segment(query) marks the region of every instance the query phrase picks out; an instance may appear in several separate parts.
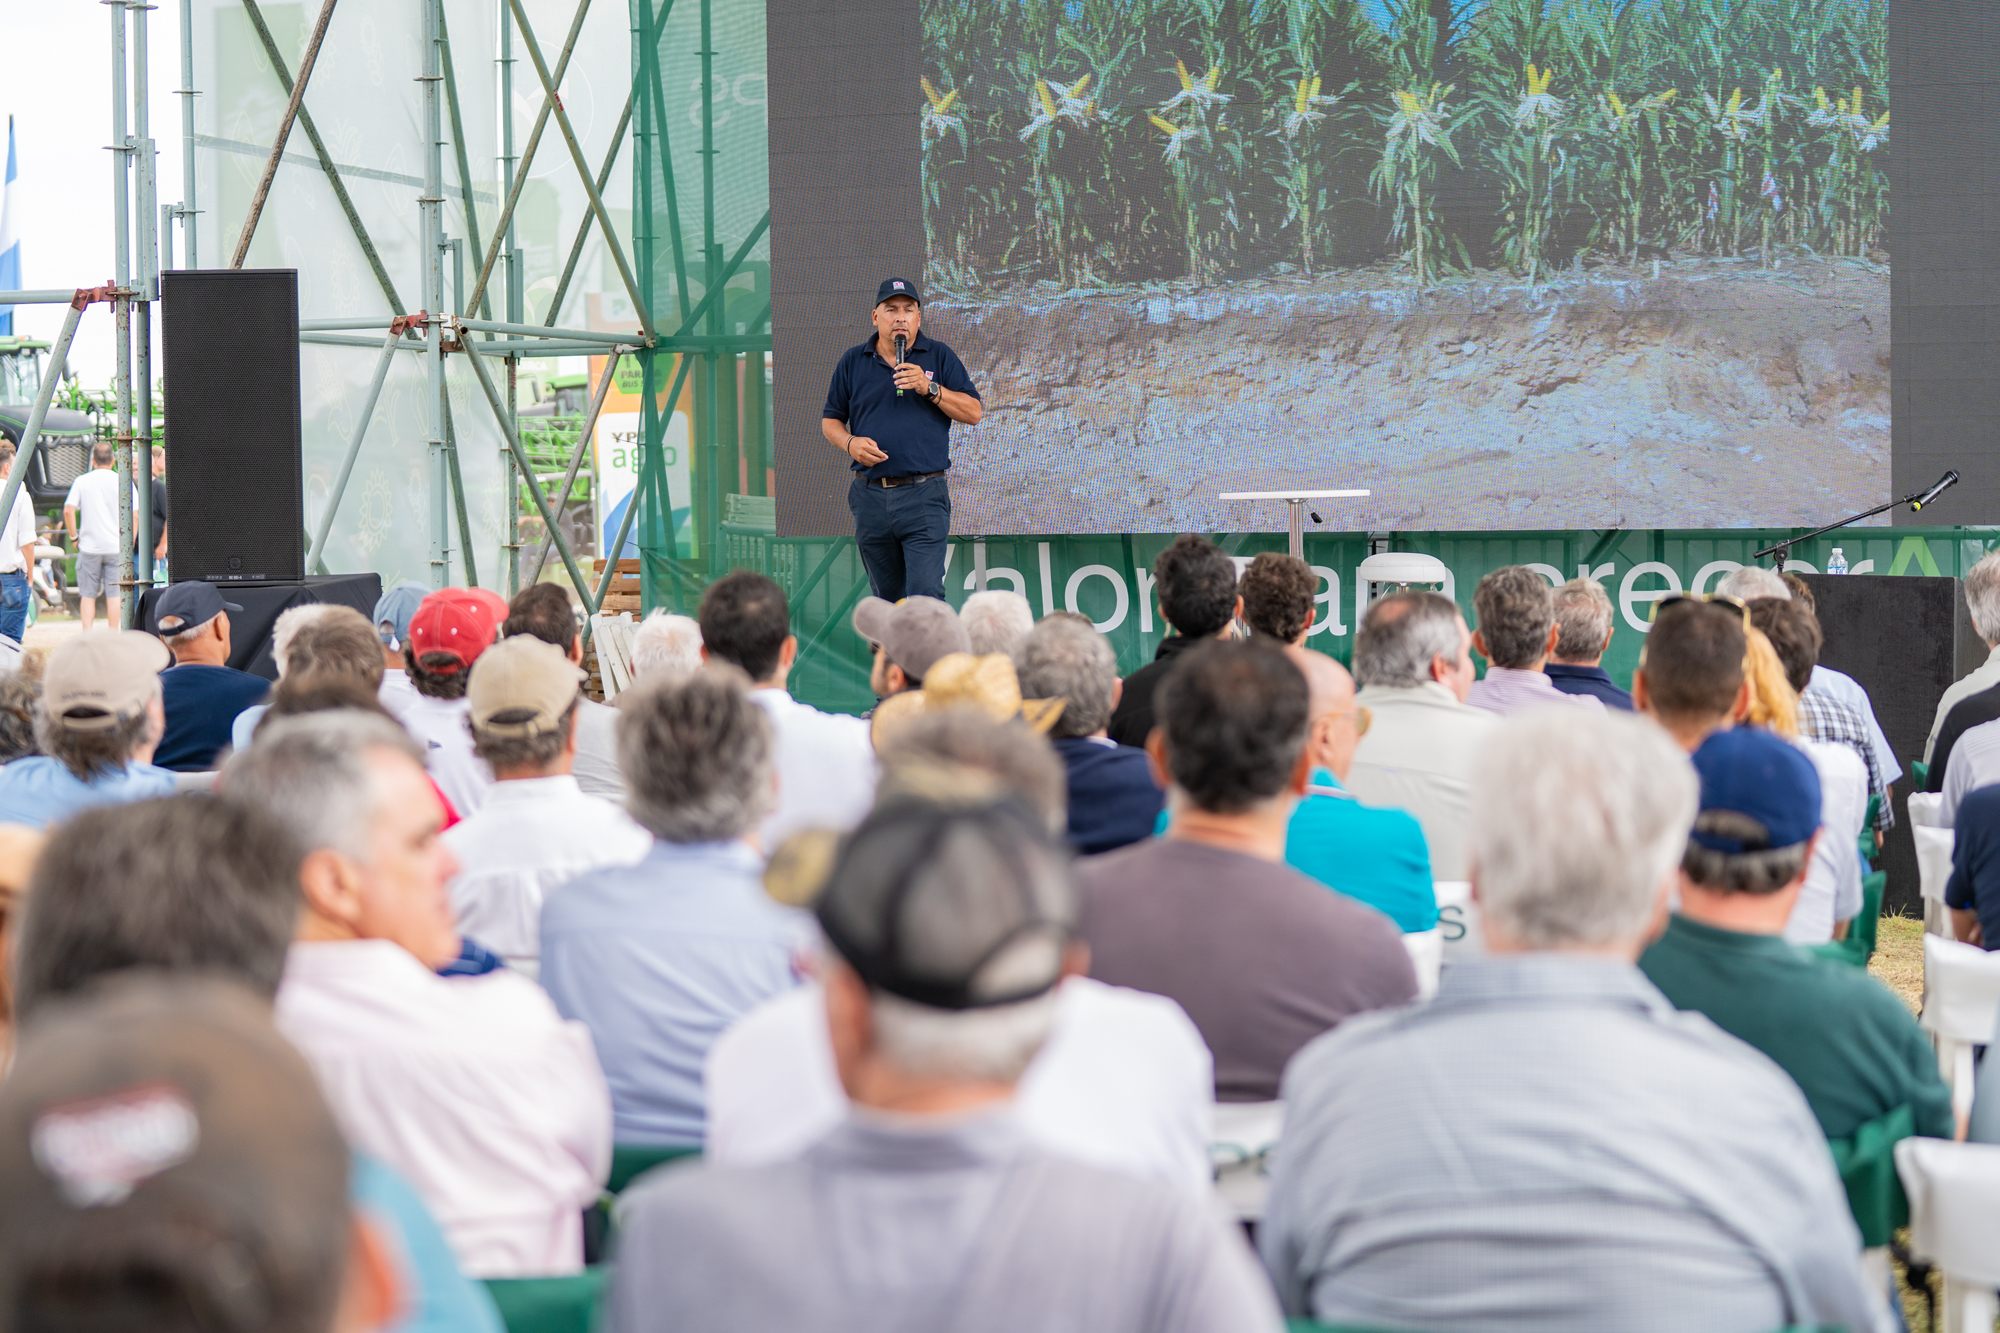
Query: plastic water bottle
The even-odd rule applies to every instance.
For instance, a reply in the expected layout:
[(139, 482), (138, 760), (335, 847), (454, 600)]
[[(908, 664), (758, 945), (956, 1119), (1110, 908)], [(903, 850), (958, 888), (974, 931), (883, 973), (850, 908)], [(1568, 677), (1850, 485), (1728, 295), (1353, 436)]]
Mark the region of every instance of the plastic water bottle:
[(1837, 547), (1832, 550), (1827, 572), (1830, 575), (1844, 575), (1848, 573), (1848, 566), (1841, 548)]

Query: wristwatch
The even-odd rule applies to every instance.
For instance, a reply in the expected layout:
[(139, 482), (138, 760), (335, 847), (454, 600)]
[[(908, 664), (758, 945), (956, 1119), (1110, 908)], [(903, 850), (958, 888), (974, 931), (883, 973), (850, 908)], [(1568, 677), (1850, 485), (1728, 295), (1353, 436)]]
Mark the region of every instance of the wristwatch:
[(940, 401), (943, 390), (941, 384), (933, 380), (930, 385), (927, 399), (930, 403), (935, 404)]

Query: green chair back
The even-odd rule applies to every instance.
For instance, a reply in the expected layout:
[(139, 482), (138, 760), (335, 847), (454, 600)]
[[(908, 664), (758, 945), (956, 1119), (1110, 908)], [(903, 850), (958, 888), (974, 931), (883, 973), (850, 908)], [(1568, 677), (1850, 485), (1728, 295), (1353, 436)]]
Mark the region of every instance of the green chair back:
[(1923, 761), (1911, 761), (1910, 770), (1913, 781), (1913, 791), (1927, 791), (1928, 763)]
[(607, 1270), (599, 1265), (572, 1276), (514, 1279), (487, 1279), (483, 1283), (499, 1311), (508, 1333), (596, 1333), (601, 1324), (601, 1313)]
[(1869, 964), (1877, 944), (1881, 906), (1886, 887), (1886, 871), (1874, 871), (1863, 877), (1863, 904), (1852, 923), (1847, 938), (1811, 946), (1812, 951), (1822, 957), (1864, 968)]
[(1882, 793), (1870, 793), (1867, 808), (1858, 838), (1858, 849), (1864, 867), (1872, 864), (1879, 851), (1879, 845), (1876, 829), (1876, 820), (1880, 810)]
[(700, 1156), (701, 1150), (696, 1148), (629, 1145), (614, 1145), (612, 1163), (606, 1190), (613, 1195), (619, 1194), (639, 1175), (666, 1162)]
[(1908, 1104), (1862, 1125), (1852, 1137), (1828, 1142), (1847, 1193), (1850, 1207), (1867, 1249), (1889, 1244), (1893, 1232), (1909, 1222), (1909, 1206), (1894, 1161), (1894, 1144), (1914, 1134), (1913, 1111)]

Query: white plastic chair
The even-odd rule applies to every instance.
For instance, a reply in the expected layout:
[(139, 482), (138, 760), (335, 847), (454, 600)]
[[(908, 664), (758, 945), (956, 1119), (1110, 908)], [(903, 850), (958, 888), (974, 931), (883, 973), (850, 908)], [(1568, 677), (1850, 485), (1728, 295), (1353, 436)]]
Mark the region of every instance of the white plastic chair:
[(1978, 946), (1946, 939), (1937, 935), (1926, 935), (1923, 940), (1925, 968), (1924, 1005), (1918, 1022), (1936, 1041), (1940, 1074), (1951, 1087), (1955, 1114), (1962, 1118), (1969, 1114), (1974, 1088), (1973, 1046), (1989, 1043), (2000, 1020), (2000, 954), (1990, 954)]
[(1942, 821), (1943, 794), (1939, 792), (1914, 792), (1907, 799), (1907, 809), (1911, 823), (1916, 826), (1940, 828), (1947, 827)]
[(1268, 1157), (1277, 1144), (1283, 1127), (1284, 1107), (1282, 1100), (1256, 1103), (1215, 1103), (1210, 1154), (1217, 1194), (1239, 1220), (1254, 1221), (1262, 1217), (1269, 1192)]
[(1483, 955), (1486, 951), (1479, 907), (1472, 897), (1470, 881), (1435, 881), (1434, 892), (1439, 911), (1439, 931), (1442, 938), (1443, 962), (1448, 964), (1461, 958)]
[(1945, 901), (1946, 890), (1952, 869), (1955, 835), (1953, 829), (1917, 824), (1912, 829), (1920, 878), (1920, 891), (1924, 906), (1925, 933), (1951, 939), (1950, 913)]
[(1895, 1144), (1896, 1165), (1911, 1208), (1911, 1255), (1937, 1266), (1944, 1273), (1943, 1331), (1950, 1333), (1991, 1333), (2000, 1310), (1994, 1289), (2000, 1285), (2000, 1145), (1960, 1143), (1914, 1136)]
[(1419, 998), (1427, 1000), (1436, 994), (1441, 974), (1444, 948), (1443, 931), (1435, 926), (1430, 930), (1404, 933), (1402, 939), (1416, 973)]

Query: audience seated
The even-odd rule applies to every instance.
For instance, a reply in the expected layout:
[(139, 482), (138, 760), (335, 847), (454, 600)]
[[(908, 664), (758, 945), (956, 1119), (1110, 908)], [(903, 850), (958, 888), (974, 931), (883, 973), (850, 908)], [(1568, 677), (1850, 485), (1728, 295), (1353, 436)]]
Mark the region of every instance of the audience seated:
[(212, 583), (186, 580), (168, 587), (155, 606), (155, 624), (175, 663), (160, 675), (165, 727), (154, 757), (159, 767), (182, 772), (213, 770), (219, 753), (231, 744), (231, 724), (243, 710), (265, 698), (271, 683), (263, 677), (227, 666), (232, 646), (229, 613), (243, 608), (224, 601)]
[(483, 976), (441, 977), (434, 972), (460, 952), (445, 886), (456, 866), (438, 837), (442, 817), (409, 736), (378, 716), (331, 712), (271, 721), (223, 772), (227, 797), (266, 809), (287, 825), (305, 852), (299, 876), (306, 906), (277, 998), (278, 1025), (313, 1065), (352, 1144), (406, 1176), (435, 1215), (465, 1272), (482, 1278), (576, 1272), (583, 1262), (581, 1210), (597, 1198), (610, 1164), (610, 1105), (587, 1030), (562, 1020), (535, 983), (505, 967)]
[(1956, 938), (1990, 950), (2000, 949), (2000, 784), (1979, 787), (1965, 795), (1956, 815), (1951, 874), (1947, 882), (1945, 898)]
[(656, 609), (635, 627), (632, 638), (632, 665), (634, 681), (682, 681), (701, 669), (701, 635), (698, 623), (693, 618)]
[(1179, 655), (1203, 640), (1234, 637), (1234, 621), (1242, 610), (1235, 565), (1228, 556), (1202, 536), (1187, 534), (1178, 537), (1155, 560), (1152, 573), (1162, 617), (1173, 632), (1160, 641), (1153, 661), (1124, 678), (1119, 700), (1108, 727), (1108, 737), (1122, 745), (1143, 748), (1156, 723), (1153, 695)]
[(871, 689), (879, 700), (922, 689), (926, 673), (937, 659), (952, 653), (969, 653), (969, 639), (958, 617), (940, 598), (911, 597), (895, 604), (871, 596), (860, 599), (851, 619), (856, 633), (870, 643), (874, 656), (870, 679)]
[(582, 790), (572, 771), (580, 722), (579, 670), (560, 648), (529, 632), (503, 640), (480, 655), (469, 673), (467, 695), (473, 750), (491, 769), (496, 780), (480, 810), (445, 833), (442, 840), (459, 867), (450, 884), (451, 906), (459, 929), (532, 977), (539, 964), (541, 911), (546, 898), (583, 873), (604, 866), (631, 866), (646, 856), (653, 839), (617, 806)]
[(1064, 705), (1047, 732), (1066, 770), (1069, 843), (1082, 855), (1106, 852), (1151, 837), (1165, 800), (1143, 749), (1120, 745), (1108, 737), (1107, 728), (1119, 697), (1120, 683), (1111, 646), (1087, 618), (1061, 611), (1042, 620), (1018, 647), (1015, 658), (1021, 693), (1034, 698), (1061, 699)]
[(35, 719), (35, 734), (40, 754), (14, 760), (0, 769), (0, 821), (40, 829), (59, 822), (84, 809), (170, 794), (174, 790), (175, 774), (150, 763), (164, 726), (160, 676), (171, 656), (155, 636), (137, 631), (111, 631), (68, 638), (50, 654)]
[[(1866, 820), (1868, 789), (1867, 749), (1803, 734), (1793, 740), (1813, 762), (1819, 776), (1823, 826), (1821, 837), (1814, 847), (1805, 887), (1784, 935), (1793, 944), (1814, 944), (1845, 935), (1844, 923), (1858, 912), (1862, 903), (1862, 866), (1855, 840)], [(1785, 671), (1786, 683), (1800, 694), (1800, 719), (1807, 717), (1805, 684), (1809, 680), (1821, 639), (1816, 619), (1802, 605), (1788, 600), (1761, 598), (1750, 604), (1752, 645), (1760, 634), (1775, 652)], [(1817, 703), (1845, 710), (1845, 706), (1825, 696), (1816, 696)]]
[(377, 696), (386, 674), (377, 635), (363, 615), (349, 607), (325, 604), (309, 604), (288, 610), (280, 616), (280, 624), (292, 616), (310, 615), (289, 624), (281, 653), (274, 644), (274, 660), (278, 664), (279, 680), (270, 703), (251, 706), (236, 718), (232, 731), (232, 747), (241, 751), (253, 741), (255, 728), (271, 711), (287, 680), (306, 675), (347, 677)]
[(960, 620), (967, 632), (969, 651), (977, 657), (996, 653), (1011, 656), (1033, 628), (1036, 620), (1031, 606), (1022, 594), (1010, 590), (989, 589), (969, 594), (959, 611)]
[(775, 804), (759, 826), (760, 847), (768, 853), (793, 833), (807, 827), (847, 831), (864, 819), (873, 796), (877, 766), (867, 724), (856, 717), (825, 713), (793, 698), (786, 684), (799, 647), (790, 629), (788, 600), (780, 586), (763, 575), (741, 569), (714, 582), (705, 593), (698, 612), (704, 660), (723, 662), (744, 672), (752, 683), (748, 698), (762, 710), (770, 724), (777, 786)]
[[(403, 648), (409, 636), (409, 621), (430, 591), (426, 584), (404, 579), (387, 589), (377, 603), (372, 617), (381, 647), (384, 669), (380, 690), (384, 706), (400, 721), (405, 711), (421, 698), (405, 668)], [(274, 635), (274, 653), (277, 648)]]
[(1278, 646), (1303, 646), (1313, 622), (1318, 578), (1303, 560), (1285, 553), (1263, 552), (1254, 557), (1240, 578), (1241, 617), (1253, 634), (1273, 641)]
[(43, 1333), (249, 1333), (364, 1333), (397, 1324), (403, 1299), (399, 1257), (376, 1216), (349, 1203), (349, 1150), (307, 1065), (273, 1028), (267, 1005), (225, 980), (136, 973), (49, 1006), (29, 1027), (0, 1096), (0, 1325)]
[[(23, 1014), (33, 1017), (115, 974), (142, 970), (198, 974), (243, 987), (269, 1005), (279, 987), (302, 905), (298, 842), (273, 816), (248, 805), (201, 796), (178, 796), (79, 814), (52, 837), (21, 927), (19, 965)], [(499, 1318), (485, 1294), (462, 1276), (437, 1225), (407, 1184), (392, 1171), (367, 1157), (356, 1156), (351, 1187), (355, 1202), (389, 1226), (411, 1286), (407, 1316), (394, 1326), (401, 1332), (499, 1333)]]
[(412, 614), (403, 653), (406, 672), (419, 697), (391, 709), (423, 749), (425, 766), (461, 818), (476, 813), (493, 781), (490, 769), (473, 754), (466, 719), (466, 675), (480, 654), (494, 643), (508, 612), (507, 604), (491, 591), (478, 588), (448, 588), (428, 595)]
[(42, 683), (38, 659), (31, 654), (23, 659), (21, 668), (0, 674), (0, 764), (38, 753), (34, 733), (36, 708), (41, 697)]
[(1751, 1333), (1799, 1324), (1881, 1330), (1889, 1312), (1861, 1275), (1859, 1235), (1819, 1127), (1799, 1089), (1768, 1059), (1699, 1016), (1676, 1013), (1633, 963), (1660, 928), (1696, 808), (1697, 778), (1668, 738), (1639, 718), (1541, 711), (1503, 720), (1478, 754), (1468, 848), (1489, 953), (1452, 964), (1431, 1003), (1355, 1019), (1299, 1052), (1284, 1080), (1285, 1119), (1259, 1242), (1286, 1313), (1334, 1323), (1440, 1330), (1665, 1333), (1696, 1329)]
[(1567, 694), (1594, 696), (1607, 707), (1631, 712), (1633, 708), (1631, 693), (1617, 686), (1599, 664), (1608, 648), (1615, 629), (1614, 610), (1607, 592), (1595, 579), (1578, 577), (1555, 589), (1552, 602), (1559, 636), (1543, 669), (1557, 689)]
[(1489, 661), (1485, 676), (1469, 685), (1464, 702), (1501, 715), (1559, 704), (1592, 711), (1605, 705), (1595, 694), (1561, 691), (1544, 669), (1562, 637), (1549, 584), (1538, 572), (1517, 564), (1493, 571), (1479, 581), (1473, 599), (1479, 627), (1472, 637), (1472, 649)]
[[(288, 668), (289, 646), (298, 631), (336, 609), (333, 605), (314, 601), (292, 606), (281, 612), (273, 623), (269, 643), (271, 659), (279, 681), (283, 680)], [(247, 705), (232, 721), (230, 735), (231, 749), (240, 750), (247, 747), (254, 729), (269, 707), (267, 701)]]
[(1662, 937), (1641, 956), (1640, 969), (1678, 1008), (1697, 1011), (1770, 1056), (1798, 1084), (1828, 1138), (1847, 1139), (1868, 1121), (1909, 1105), (1918, 1134), (1950, 1138), (1954, 1128), (1949, 1091), (1942, 1082), (1930, 1040), (1892, 992), (1863, 970), (1790, 946), (1782, 938), (1806, 881), (1814, 840), (1836, 836), (1821, 828), (1818, 772), (1800, 751), (1768, 733), (1746, 728), (1715, 733), (1692, 756), (1701, 784), (1700, 807), (1681, 863), (1678, 908)]
[[(1053, 1030), (1021, 1078), (1016, 1106), (1026, 1134), (1038, 1145), (1075, 1160), (1160, 1181), (1205, 1200), (1213, 1189), (1208, 1147), (1214, 1082), (1212, 1058), (1197, 1029), (1173, 1000), (1089, 979), (1087, 948), (1074, 940), (1067, 947)], [(726, 1164), (753, 1165), (793, 1158), (834, 1129), (850, 1110), (828, 1043), (824, 987), (816, 980), (765, 1002), (722, 1034), (706, 1061), (707, 1157)], [(885, 756), (884, 800), (918, 797), (962, 804), (984, 804), (1004, 793), (1024, 801), (1057, 836), (1064, 826), (1064, 775), (1049, 745), (1021, 726), (997, 724), (968, 707), (931, 710), (899, 732)]]
[(1372, 722), (1356, 701), (1354, 683), (1347, 670), (1328, 656), (1299, 646), (1285, 650), (1308, 682), (1310, 722), (1306, 749), (1312, 765), (1310, 784), (1287, 825), (1285, 857), (1288, 864), (1329, 887), (1387, 914), (1404, 932), (1431, 930), (1439, 918), (1422, 825), (1406, 811), (1366, 806), (1341, 784), (1352, 768), (1356, 748)]
[(820, 1330), (953, 1328), (961, 1333), (1248, 1333), (1281, 1328), (1268, 1286), (1257, 1277), (1239, 1236), (1207, 1208), (1166, 1187), (1071, 1162), (1035, 1145), (1011, 1107), (1017, 1085), (1057, 1019), (1056, 989), (1077, 917), (1074, 886), (1038, 815), (1012, 800), (970, 811), (899, 799), (877, 810), (847, 844), (816, 907), (826, 937), (825, 1004), (833, 1061), (855, 1111), (798, 1158), (754, 1167), (709, 1166), (663, 1172), (626, 1194), (608, 1315), (614, 1333), (670, 1326), (682, 1333), (753, 1329)]
[(1934, 774), (1940, 766), (1934, 749), (1951, 711), (1962, 701), (1973, 695), (2000, 685), (2000, 550), (1989, 551), (1966, 572), (1963, 579), (1963, 592), (1973, 629), (1990, 650), (1986, 661), (1946, 689), (1939, 700), (1927, 738), (1924, 757)]
[(1466, 879), (1462, 831), (1471, 797), (1469, 774), (1472, 753), (1496, 723), (1492, 714), (1464, 703), (1475, 673), (1469, 652), (1472, 637), (1455, 603), (1436, 593), (1408, 590), (1376, 600), (1362, 617), (1353, 651), (1354, 675), (1361, 688), (1356, 700), (1372, 717), (1369, 732), (1360, 739), (1346, 787), (1372, 805), (1405, 809), (1421, 823), (1435, 878), (1454, 881)]
[(1274, 1098), (1285, 1063), (1299, 1047), (1355, 1012), (1403, 1003), (1416, 995), (1415, 975), (1394, 923), (1377, 911), (1335, 893), (1284, 864), (1288, 822), (1310, 779), (1308, 688), (1304, 677), (1280, 649), (1254, 643), (1206, 645), (1177, 659), (1156, 697), (1160, 723), (1147, 745), (1158, 782), (1169, 783), (1173, 826), (1167, 836), (1084, 861), (1077, 872), (1086, 892), (1083, 928), (1094, 978), (1174, 998), (1195, 1022), (1213, 1054), (1218, 1100), (1261, 1101)]
[[(657, 841), (637, 865), (590, 871), (547, 899), (541, 920), (541, 980), (562, 1015), (588, 1025), (611, 1090), (617, 1143), (696, 1147), (703, 1142), (702, 1065), (711, 1044), (727, 1026), (765, 1000), (798, 984), (798, 966), (811, 940), (809, 919), (770, 900), (763, 891), (755, 832), (772, 799), (772, 738), (766, 714), (746, 697), (747, 682), (735, 668), (713, 666), (682, 682), (644, 682), (625, 697), (619, 746), (630, 813)], [(946, 609), (936, 599), (913, 599)]]
[[(578, 694), (573, 732), (573, 776), (581, 792), (615, 802), (622, 801), (624, 789), (617, 758), (616, 737), (617, 709)], [(573, 664), (581, 668), (584, 647), (570, 592), (553, 583), (536, 583), (522, 589), (509, 604), (508, 616), (498, 630), (501, 639), (527, 634), (555, 647)]]

